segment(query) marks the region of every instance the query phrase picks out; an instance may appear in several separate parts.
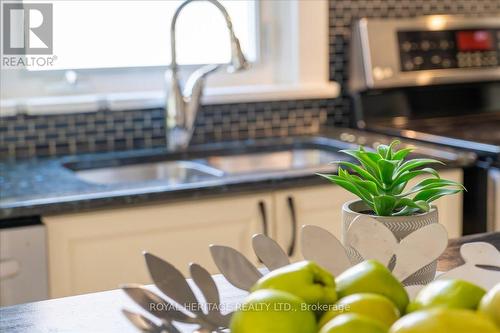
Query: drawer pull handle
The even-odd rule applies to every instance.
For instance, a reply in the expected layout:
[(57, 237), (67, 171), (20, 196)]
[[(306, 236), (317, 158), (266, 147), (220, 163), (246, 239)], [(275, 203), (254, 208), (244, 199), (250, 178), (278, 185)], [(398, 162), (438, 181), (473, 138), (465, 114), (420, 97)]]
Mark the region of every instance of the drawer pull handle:
[(261, 216), (262, 226), (262, 231), (265, 236), (268, 236), (268, 225), (267, 212), (266, 205), (264, 201), (259, 201), (258, 205), (259, 207), (259, 211)]
[(296, 214), (295, 203), (293, 197), (289, 196), (288, 198), (287, 196), (287, 202), (290, 214), (291, 228), (291, 240), (287, 252), (288, 256), (293, 256), (295, 252), (297, 235), (297, 218)]

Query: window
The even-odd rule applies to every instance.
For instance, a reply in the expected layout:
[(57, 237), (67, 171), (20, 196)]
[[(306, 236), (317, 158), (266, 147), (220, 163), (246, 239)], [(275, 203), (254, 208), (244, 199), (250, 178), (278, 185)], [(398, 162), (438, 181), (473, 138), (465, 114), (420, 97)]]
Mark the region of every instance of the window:
[[(59, 1), (52, 1), (54, 22), (53, 38), (56, 42), (53, 53), (58, 57), (53, 66), (38, 67), (35, 69), (44, 70), (111, 68), (127, 68), (165, 66), (170, 64), (170, 23), (175, 11), (183, 1), (80, 1)], [(177, 57), (180, 64), (189, 64), (226, 63), (229, 59), (229, 51), (228, 34), (225, 22), (218, 9), (208, 2), (195, 1), (184, 8), (177, 22)], [(221, 0), (222, 5), (226, 8), (233, 21), (235, 31), (240, 40), (245, 55), (252, 61), (256, 61), (256, 2), (252, 0)]]
[[(92, 111), (105, 105), (111, 109), (119, 109), (161, 106), (164, 101), (164, 73), (170, 61), (170, 24), (173, 14), (182, 1), (172, 0), (117, 0), (95, 1), (52, 0), (54, 25), (54, 53), (57, 57), (53, 68), (1, 69), (1, 100), (2, 114), (11, 114), (20, 108), (29, 113), (77, 112)], [(220, 70), (208, 78), (203, 103), (208, 104), (314, 98), (333, 98), (338, 95), (339, 85), (329, 81), (328, 36), (328, 0), (299, 1), (220, 0), (231, 16), (236, 32), (246, 56), (251, 62), (250, 70), (229, 74)], [(181, 75), (184, 79), (202, 63), (226, 63), (229, 57), (229, 38), (223, 17), (214, 6), (201, 1), (192, 3), (184, 8), (177, 23), (177, 52), (179, 63), (184, 64)]]

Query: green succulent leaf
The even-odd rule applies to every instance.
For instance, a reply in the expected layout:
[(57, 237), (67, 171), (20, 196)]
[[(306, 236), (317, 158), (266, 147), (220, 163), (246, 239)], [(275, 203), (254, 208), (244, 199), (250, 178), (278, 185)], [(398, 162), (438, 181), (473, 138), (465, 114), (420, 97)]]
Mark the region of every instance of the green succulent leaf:
[(341, 150), (341, 152), (345, 153), (357, 159), (364, 168), (375, 177), (378, 177), (377, 163), (369, 157), (361, 146), (360, 146), (359, 150)]
[(458, 193), (462, 191), (461, 189), (451, 189), (436, 188), (432, 189), (424, 190), (416, 194), (413, 200), (424, 200), (429, 203), (434, 201), (442, 197), (442, 196), (454, 194)]
[(373, 202), (375, 213), (380, 216), (390, 216), (394, 210), (397, 202), (396, 198), (392, 196), (386, 195), (380, 195), (382, 196), (377, 196), (373, 198)]
[(393, 185), (390, 190), (389, 193), (392, 195), (397, 195), (401, 193), (403, 191), (407, 184), (407, 182), (403, 182), (395, 186)]
[(371, 207), (373, 206), (371, 197), (365, 195), (362, 191), (360, 191), (358, 186), (346, 180), (341, 177), (336, 175), (318, 174), (319, 176), (323, 177), (336, 184), (340, 186), (359, 197), (366, 203)]
[(422, 158), (418, 159), (415, 159), (404, 162), (401, 166), (397, 168), (396, 173), (397, 171), (396, 178), (398, 178), (406, 171), (410, 171), (416, 168), (423, 166), (427, 164), (444, 164), (443, 162), (433, 159)]
[(435, 169), (431, 168), (424, 168), (420, 170), (410, 171), (408, 171), (403, 174), (394, 180), (392, 186), (396, 186), (402, 183), (406, 183), (416, 177), (424, 174), (428, 174), (432, 175), (437, 178), (441, 178), (440, 177), (438, 173)]
[(392, 157), (393, 160), (398, 160), (400, 161), (405, 159), (409, 153), (410, 153), (415, 149), (411, 148), (404, 148), (394, 153)]
[(395, 140), (390, 143), (389, 148), (386, 154), (386, 159), (394, 160), (393, 156), (395, 147), (396, 146), (400, 144), (400, 142), (399, 140)]
[(389, 159), (391, 158), (387, 156), (390, 154), (390, 147), (386, 145), (382, 145), (382, 144), (377, 147), (377, 151), (380, 156), (385, 159)]
[(381, 156), (377, 153), (369, 151), (365, 151), (364, 149), (363, 153), (371, 160), (376, 163), (381, 159), (384, 158)]
[(351, 176), (351, 177), (355, 177), (353, 180), (356, 184), (365, 189), (373, 196), (377, 195), (379, 194), (379, 190), (377, 186), (374, 182), (367, 180), (360, 179), (360, 178), (355, 176)]
[(417, 184), (409, 191), (404, 193), (397, 196), (403, 197), (407, 196), (411, 194), (419, 192), (436, 188), (451, 187), (456, 187), (462, 190), (465, 189), (463, 185), (454, 181), (437, 178), (430, 178), (423, 180)]
[(370, 201), (373, 196), (373, 195), (377, 193), (377, 191), (373, 192), (370, 190), (372, 189), (369, 183), (364, 183), (364, 181), (360, 178), (359, 177), (354, 175), (350, 175), (349, 172), (341, 168), (340, 167), (338, 171), (339, 173), (339, 177), (343, 178), (344, 180), (348, 181), (354, 185), (358, 190), (358, 191), (362, 193), (365, 198), (369, 198)]
[(404, 208), (399, 211), (396, 212), (391, 215), (394, 216), (408, 216), (416, 213), (420, 210), (416, 208), (412, 208), (408, 206), (405, 206)]
[(375, 183), (379, 186), (382, 187), (382, 185), (378, 179), (376, 178), (370, 173), (361, 167), (353, 163), (345, 161), (337, 161), (332, 163), (337, 164), (339, 164), (338, 165), (347, 167), (351, 169), (362, 177)]
[(389, 187), (392, 184), (393, 180), (392, 178), (394, 174), (394, 170), (397, 168), (398, 162), (384, 159), (380, 159), (377, 164), (379, 169), (380, 177), (384, 184)]
[(425, 201), (421, 200), (414, 201), (411, 199), (407, 198), (403, 198), (398, 200), (398, 203), (396, 207), (397, 208), (407, 207), (415, 209), (418, 211), (428, 212), (429, 211), (431, 207), (429, 203)]

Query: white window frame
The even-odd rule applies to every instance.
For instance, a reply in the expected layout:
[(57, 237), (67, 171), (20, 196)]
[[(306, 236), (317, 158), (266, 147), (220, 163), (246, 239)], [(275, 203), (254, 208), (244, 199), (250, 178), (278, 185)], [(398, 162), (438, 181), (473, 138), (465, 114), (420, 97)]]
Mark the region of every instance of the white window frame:
[[(329, 81), (328, 0), (289, 1), (259, 1), (258, 10), (259, 29), (261, 38), (258, 42), (258, 59), (249, 70), (237, 73), (229, 74), (222, 70), (209, 77), (202, 100), (203, 104), (216, 104), (282, 100), (336, 98), (340, 89), (338, 83)], [(2, 70), (1, 89), (1, 116), (11, 115), (21, 111), (30, 114), (47, 114), (77, 112), (91, 112), (104, 108), (115, 110), (137, 109), (151, 107), (162, 107), (164, 102), (163, 75), (165, 67), (115, 69), (76, 70), (79, 79), (76, 85), (69, 84), (64, 78), (66, 71), (51, 71), (35, 72), (24, 70)], [(183, 66), (183, 72), (185, 77), (199, 66)], [(141, 82), (141, 89), (137, 90), (137, 82)]]

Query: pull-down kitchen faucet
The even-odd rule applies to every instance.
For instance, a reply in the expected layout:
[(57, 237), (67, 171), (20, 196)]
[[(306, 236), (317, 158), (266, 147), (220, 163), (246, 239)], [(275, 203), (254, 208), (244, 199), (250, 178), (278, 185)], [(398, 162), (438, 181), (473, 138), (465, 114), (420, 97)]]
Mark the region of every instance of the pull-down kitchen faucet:
[[(205, 65), (193, 72), (186, 82), (182, 93), (178, 71), (179, 67), (177, 63), (176, 54), (176, 43), (175, 30), (177, 18), (184, 7), (188, 4), (194, 1), (203, 1), (201, 0), (187, 0), (179, 6), (174, 15), (172, 20), (170, 32), (171, 38), (171, 65), (165, 75), (167, 87), (165, 121), (167, 148), (169, 151), (173, 151), (186, 148), (190, 142), (193, 132), (195, 119), (200, 106), (200, 102), (206, 77), (211, 73), (217, 70), (221, 66), (215, 64)], [(212, 4), (218, 8), (224, 16), (229, 32), (231, 47), (231, 60), (227, 67), (229, 73), (242, 70), (248, 67), (248, 63), (242, 52), (238, 38), (235, 36), (230, 16), (224, 7), (217, 0), (204, 0)]]

